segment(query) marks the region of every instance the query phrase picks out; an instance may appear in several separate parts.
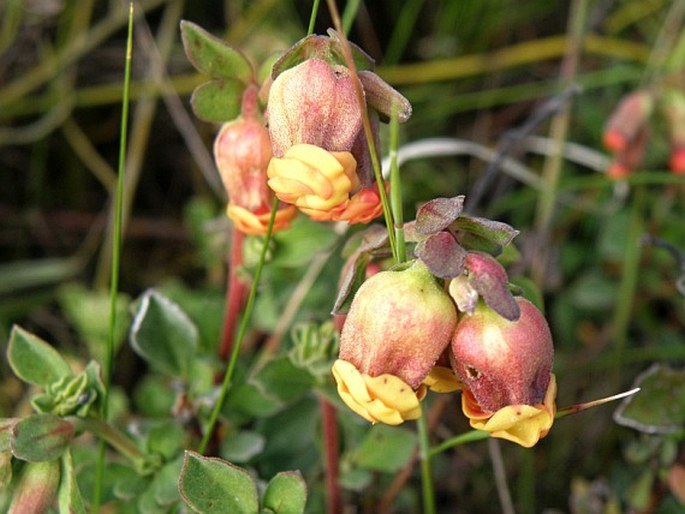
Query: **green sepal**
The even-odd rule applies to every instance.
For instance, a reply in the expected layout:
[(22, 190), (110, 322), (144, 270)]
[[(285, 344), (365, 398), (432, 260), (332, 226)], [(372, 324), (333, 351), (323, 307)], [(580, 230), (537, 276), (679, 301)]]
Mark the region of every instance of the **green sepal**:
[(240, 114), (241, 110), (242, 96), (246, 86), (236, 80), (226, 79), (220, 79), (206, 82), (196, 87), (191, 96), (191, 106), (195, 115), (204, 121), (218, 123), (226, 122), (236, 119)]

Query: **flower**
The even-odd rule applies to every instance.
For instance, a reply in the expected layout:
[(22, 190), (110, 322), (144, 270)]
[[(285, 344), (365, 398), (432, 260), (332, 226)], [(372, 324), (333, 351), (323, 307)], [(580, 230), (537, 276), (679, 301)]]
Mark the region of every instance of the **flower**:
[(452, 339), (453, 367), (456, 374), (484, 412), (493, 413), (508, 405), (536, 405), (542, 402), (549, 385), (553, 356), (552, 336), (544, 316), (531, 302), (520, 297), (516, 297), (521, 316), (515, 321), (508, 321), (481, 301), (471, 315), (463, 315), (458, 324)]
[[(214, 142), (214, 158), (229, 199), (227, 214), (238, 230), (250, 234), (264, 234), (269, 221), (273, 192), (268, 188), (266, 170), (272, 156), (271, 143), (268, 131), (257, 115), (255, 88), (247, 88), (243, 98), (242, 115), (235, 120), (222, 126)], [(278, 211), (274, 227), (274, 231), (286, 228), (297, 213), (294, 207), (288, 206)]]
[(624, 152), (636, 138), (641, 129), (646, 125), (654, 107), (654, 96), (649, 90), (636, 90), (624, 96), (607, 121), (603, 135), (604, 146), (610, 151), (616, 153)]
[(365, 281), (356, 293), (341, 332), (339, 359), (334, 366), (334, 376), (338, 384), (338, 392), (348, 406), (368, 420), (396, 423), (406, 419), (414, 419), (418, 414), (418, 402), (425, 393), (424, 381), (448, 345), (457, 322), (455, 306), (421, 261), (415, 261), (409, 268), (401, 271), (381, 271)]
[(359, 184), (355, 171), (356, 163), (350, 152), (329, 152), (317, 146), (309, 144), (297, 144), (288, 149), (283, 157), (271, 159), (267, 170), (268, 184), (281, 201), (293, 204), (300, 208), (325, 212), (346, 205), (349, 199), (349, 192)]
[[(355, 80), (347, 68), (339, 64), (332, 64), (321, 58), (310, 58), (297, 65), (278, 74), (270, 87), (268, 106), (269, 129), (274, 155), (268, 170), (269, 185), (283, 202), (294, 204), (303, 212), (316, 221), (346, 221), (350, 223), (367, 223), (381, 214), (382, 207), (372, 172), (371, 157), (362, 124), (362, 114), (367, 105), (359, 103), (357, 89), (363, 91), (361, 82)], [(370, 116), (374, 134), (377, 139), (377, 116)]]
[(552, 373), (543, 401), (535, 405), (518, 404), (505, 406), (493, 413), (483, 411), (471, 392), (466, 388), (462, 393), (462, 410), (469, 419), (472, 428), (489, 432), (494, 437), (505, 439), (516, 443), (527, 448), (534, 446), (539, 440), (547, 435), (553, 424), (556, 411), (556, 406), (555, 402), (557, 389), (555, 377)]

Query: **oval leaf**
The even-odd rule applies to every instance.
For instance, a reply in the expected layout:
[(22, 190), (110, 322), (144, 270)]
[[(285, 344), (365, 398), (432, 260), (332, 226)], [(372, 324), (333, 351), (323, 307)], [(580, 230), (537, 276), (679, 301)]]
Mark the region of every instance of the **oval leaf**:
[(179, 491), (185, 503), (196, 512), (203, 514), (256, 514), (259, 510), (257, 487), (251, 476), (243, 469), (217, 458), (208, 458), (191, 451), (186, 451), (184, 461), (179, 480)]
[(445, 229), (460, 216), (463, 209), (464, 198), (463, 194), (452, 198), (436, 198), (424, 204), (418, 209), (416, 219), (415, 229), (419, 234), (428, 235), (436, 233)]
[(236, 79), (246, 84), (253, 81), (253, 70), (251, 65), (242, 53), (230, 47), (227, 43), (216, 37), (192, 22), (182, 20), (180, 24), (182, 39), (185, 52), (191, 63), (200, 71), (214, 78)]
[(520, 308), (509, 288), (507, 273), (502, 265), (491, 255), (481, 252), (468, 252), (466, 259), (465, 266), (468, 272), (468, 280), (471, 285), (483, 299), (487, 305), (500, 315), (510, 321), (514, 321), (520, 318)]
[(453, 278), (462, 273), (464, 266), (464, 260), (466, 256), (466, 251), (459, 245), (451, 234), (447, 232), (438, 232), (429, 236), (417, 244), (415, 251), (416, 256), (427, 266), (433, 275), (442, 278)]
[(30, 384), (46, 387), (65, 377), (71, 378), (73, 373), (69, 365), (56, 349), (40, 338), (15, 325), (12, 329), (7, 352), (9, 364), (17, 377)]
[(240, 115), (242, 96), (244, 89), (243, 85), (234, 80), (214, 80), (203, 84), (197, 87), (193, 92), (191, 99), (191, 104), (193, 111), (198, 118), (208, 122), (215, 122), (219, 123), (232, 120)]
[(56, 416), (44, 414), (36, 414), (23, 419), (12, 427), (10, 445), (12, 454), (19, 459), (31, 462), (49, 461), (59, 458), (67, 448), (74, 435), (75, 429), (72, 424)]
[(665, 434), (679, 432), (685, 427), (685, 369), (677, 370), (656, 364), (637, 377), (633, 387), (640, 387), (640, 392), (625, 399), (614, 414), (614, 420), (619, 424), (650, 434)]
[(370, 470), (388, 473), (393, 473), (403, 468), (411, 458), (416, 446), (416, 435), (407, 429), (378, 424), (372, 427), (354, 454), (354, 460), (359, 467)]
[(263, 507), (271, 511), (276, 514), (300, 514), (304, 512), (307, 496), (307, 491), (306, 484), (299, 472), (290, 471), (279, 473), (273, 477), (269, 483), (264, 493), (263, 502)]
[(132, 326), (131, 343), (134, 350), (157, 370), (176, 377), (187, 377), (189, 366), (198, 344), (198, 331), (193, 323), (178, 305), (154, 290), (148, 290), (142, 297)]

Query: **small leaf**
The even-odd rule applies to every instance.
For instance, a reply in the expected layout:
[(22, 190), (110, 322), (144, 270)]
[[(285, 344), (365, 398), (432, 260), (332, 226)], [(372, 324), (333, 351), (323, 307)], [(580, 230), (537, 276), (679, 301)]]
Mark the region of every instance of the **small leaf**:
[(371, 254), (364, 252), (358, 252), (348, 262), (344, 268), (344, 274), (342, 278), (337, 296), (331, 313), (335, 315), (345, 314), (349, 309), (356, 292), (365, 280), (368, 266), (371, 261)]
[(626, 398), (614, 413), (614, 420), (619, 424), (650, 434), (666, 434), (680, 432), (685, 426), (685, 370), (676, 370), (656, 364), (637, 377), (633, 386), (641, 388), (639, 393)]
[(180, 307), (161, 294), (153, 290), (148, 290), (142, 297), (133, 323), (131, 335), (131, 344), (134, 350), (157, 370), (176, 377), (187, 377), (190, 364), (198, 344), (198, 335), (196, 327)]
[(15, 325), (11, 331), (7, 353), (9, 363), (16, 376), (28, 383), (45, 387), (65, 377), (71, 378), (73, 374), (69, 365), (56, 349), (40, 338)]
[(180, 24), (182, 40), (185, 52), (188, 58), (197, 69), (213, 78), (236, 79), (246, 84), (253, 81), (253, 70), (251, 65), (242, 53), (232, 48), (225, 42), (209, 33), (198, 25), (183, 19)]
[(507, 274), (502, 265), (491, 255), (481, 252), (468, 252), (465, 265), (468, 272), (468, 281), (489, 307), (509, 321), (516, 321), (520, 316), (520, 309), (509, 288)]
[(10, 443), (12, 454), (19, 459), (31, 462), (49, 461), (59, 458), (67, 448), (74, 435), (75, 429), (71, 423), (56, 416), (45, 414), (37, 414), (25, 418), (14, 425), (11, 431), (11, 438)]
[(179, 480), (179, 489), (182, 497), (186, 504), (196, 512), (202, 514), (256, 514), (259, 508), (257, 488), (253, 479), (245, 470), (220, 459), (206, 457), (191, 451), (186, 451), (184, 461)]
[(263, 497), (263, 507), (270, 510), (276, 514), (300, 514), (304, 512), (307, 496), (307, 491), (306, 484), (299, 472), (290, 471), (278, 473), (268, 484)]
[(451, 224), (450, 228), (456, 233), (457, 241), (464, 247), (469, 250), (482, 251), (496, 256), (500, 254), (504, 246), (508, 245), (519, 232), (507, 224), (500, 222), (478, 217), (474, 217), (462, 214)]
[(80, 514), (86, 514), (84, 502), (79, 489), (70, 450), (68, 448), (62, 456), (61, 476), (60, 485), (58, 493), (59, 513)]
[(196, 116), (204, 121), (220, 123), (233, 120), (239, 116), (241, 111), (242, 94), (244, 90), (244, 86), (236, 80), (224, 79), (226, 80), (213, 80), (202, 84), (195, 88), (190, 100), (193, 111)]
[(464, 260), (466, 256), (466, 251), (460, 246), (449, 232), (442, 231), (430, 235), (425, 239), (419, 242), (415, 249), (415, 254), (429, 269), (433, 275), (442, 278), (452, 278), (456, 277), (462, 273), (464, 266)]
[(409, 101), (374, 72), (366, 70), (363, 70), (358, 73), (359, 79), (363, 86), (367, 105), (379, 113), (381, 121), (386, 122), (390, 120), (394, 109), (397, 109), (397, 114), (399, 123), (405, 123), (411, 117), (412, 111), (412, 107)]
[(418, 209), (416, 218), (415, 229), (419, 234), (428, 235), (437, 233), (445, 229), (459, 217), (462, 211), (465, 197), (462, 195), (451, 198), (436, 198), (424, 204)]
[(237, 432), (228, 434), (224, 439), (221, 446), (220, 454), (225, 459), (233, 462), (244, 463), (249, 461), (254, 457), (258, 455), (263, 451), (265, 444), (265, 437), (257, 432), (249, 431), (239, 431)]
[(354, 459), (358, 466), (366, 469), (388, 473), (393, 473), (404, 467), (411, 457), (416, 446), (416, 435), (412, 432), (401, 428), (378, 424), (372, 427), (354, 454)]
[(19, 421), (19, 418), (0, 418), (0, 453), (6, 452), (10, 451), (10, 447), (11, 431), (12, 427)]

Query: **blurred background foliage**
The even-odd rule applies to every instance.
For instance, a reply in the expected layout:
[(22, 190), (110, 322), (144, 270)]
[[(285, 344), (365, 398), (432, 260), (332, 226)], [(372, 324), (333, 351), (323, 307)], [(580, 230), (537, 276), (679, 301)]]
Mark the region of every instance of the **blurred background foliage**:
[[(604, 0), (565, 2), (538, 0), (382, 0), (360, 3), (349, 36), (376, 60), (379, 74), (411, 100), (415, 115), (401, 130), (402, 144), (438, 137), (462, 142), (451, 154), (411, 160), (401, 167), (405, 219), (413, 218), (417, 205), (433, 197), (467, 194), (469, 212), (508, 222), (522, 232), (515, 241), (521, 258), (509, 268), (524, 287), (531, 278), (542, 291), (555, 342), (560, 407), (629, 389), (636, 376), (657, 361), (678, 368), (685, 359), (685, 311), (681, 279), (685, 246), (685, 182), (667, 171), (668, 143), (662, 121), (655, 117), (644, 162), (626, 184), (609, 181), (603, 173), (610, 160), (600, 145), (604, 124), (624, 94), (647, 85), (684, 87), (683, 0)], [(18, 323), (76, 358), (101, 353), (111, 253), (110, 221), (116, 176), (127, 9), (123, 2), (98, 0), (4, 0), (0, 5), (0, 345), (3, 351), (12, 324)], [(125, 197), (126, 226), (121, 277), (122, 307), (153, 285), (183, 306), (200, 328), (200, 344), (211, 350), (220, 337), (230, 226), (222, 214), (225, 202), (209, 152), (218, 127), (195, 120), (187, 104), (191, 90), (205, 79), (196, 74), (183, 53), (178, 30), (180, 19), (189, 19), (244, 51), (257, 65), (304, 35), (312, 4), (298, 0), (149, 0), (136, 2), (131, 121)], [(612, 407), (603, 407), (561, 420), (533, 451), (502, 444), (505, 470), (518, 512), (619, 512), (638, 505), (638, 512), (684, 512), (665, 485), (659, 448), (670, 447), (668, 466), (683, 458), (682, 435), (648, 436), (612, 423)], [(246, 352), (268, 343), (270, 334), (286, 332), (293, 318), (282, 319), (295, 294), (303, 299), (295, 319), (322, 322), (328, 319), (339, 276), (341, 238), (327, 227), (300, 219), (291, 232), (277, 236), (271, 263), (267, 265)], [(487, 443), (476, 443), (442, 455), (435, 460), (436, 494), (444, 512), (498, 512)], [(269, 476), (282, 469), (311, 468), (318, 459), (310, 443), (318, 427), (311, 403), (301, 403), (277, 415), (281, 418), (254, 429), (271, 442), (254, 464)], [(130, 414), (155, 410), (144, 390), (158, 386), (140, 379), (144, 364), (123, 344), (114, 367), (115, 385), (138, 398)], [(12, 416), (23, 392), (4, 362), (0, 362), (0, 417)], [(485, 152), (494, 150), (519, 161), (531, 173), (524, 182), (482, 159)], [(434, 431), (437, 437), (467, 429), (452, 397)], [(346, 487), (359, 506), (370, 493), (348, 473)], [(323, 33), (332, 23), (322, 7), (315, 30)], [(554, 141), (568, 141), (563, 159), (555, 161)], [(345, 437), (351, 439), (361, 426), (344, 418)], [(349, 462), (378, 462), (357, 448)], [(393, 474), (374, 477), (379, 491), (388, 486)], [(246, 242), (247, 261), (256, 259)], [(650, 481), (642, 478), (645, 469), (653, 470)]]

